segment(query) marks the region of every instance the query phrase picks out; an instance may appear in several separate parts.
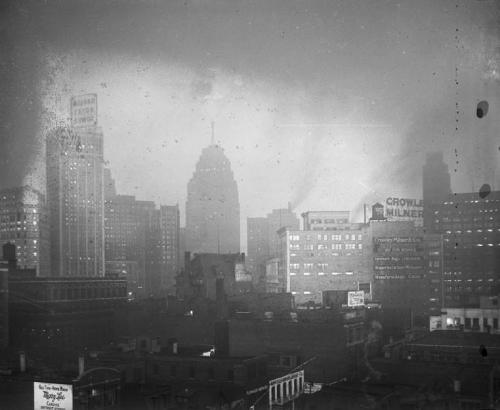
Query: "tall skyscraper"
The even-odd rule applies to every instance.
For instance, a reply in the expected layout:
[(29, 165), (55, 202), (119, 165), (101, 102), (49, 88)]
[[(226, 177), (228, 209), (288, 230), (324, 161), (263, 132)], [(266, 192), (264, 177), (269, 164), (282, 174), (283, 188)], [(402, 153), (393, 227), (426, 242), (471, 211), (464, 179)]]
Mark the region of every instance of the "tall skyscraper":
[(432, 223), (431, 205), (444, 202), (451, 193), (451, 188), (450, 175), (448, 167), (444, 161), (442, 152), (434, 152), (427, 155), (426, 162), (423, 168), (423, 177), (422, 181), (423, 189), (424, 213), (424, 226), (427, 230), (431, 227)]
[(46, 140), (47, 196), (50, 218), (51, 261), (53, 276), (84, 276), (91, 277), (104, 275), (104, 198), (103, 175), (104, 171), (103, 150), (103, 133), (97, 125), (97, 96), (92, 94), (72, 98), (71, 103), (72, 126), (68, 128), (60, 127), (50, 132)]
[(50, 275), (49, 259), (48, 215), (44, 196), (36, 190), (28, 186), (0, 190), (0, 245), (10, 242), (16, 246), (17, 265), (23, 269), (36, 269), (37, 275), (41, 276)]
[(194, 173), (188, 184), (186, 207), (186, 242), (187, 250), (193, 253), (240, 253), (240, 212), (238, 190), (229, 161), (221, 147), (213, 143), (204, 149), (199, 159)]

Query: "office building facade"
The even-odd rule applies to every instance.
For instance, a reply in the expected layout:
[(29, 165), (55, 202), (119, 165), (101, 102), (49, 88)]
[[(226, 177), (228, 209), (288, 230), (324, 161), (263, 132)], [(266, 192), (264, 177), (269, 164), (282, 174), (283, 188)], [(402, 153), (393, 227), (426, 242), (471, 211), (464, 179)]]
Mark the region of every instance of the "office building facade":
[(48, 214), (44, 196), (38, 191), (28, 186), (0, 190), (0, 244), (11, 243), (16, 246), (16, 256), (18, 266), (24, 269), (28, 268), (35, 269), (38, 276), (45, 276), (50, 274), (49, 250)]
[(493, 191), (483, 197), (478, 193), (463, 193), (450, 195), (441, 203), (429, 205), (429, 213), (433, 215), (428, 225), (431, 231), (443, 236), (443, 275), (442, 279), (444, 307), (472, 307), (478, 305), (480, 296), (494, 296), (500, 294), (500, 275), (498, 271), (500, 264), (500, 191)]
[(324, 292), (336, 290), (354, 291), (362, 289), (366, 292), (366, 298), (371, 300), (372, 271), (368, 252), (368, 234), (367, 227), (362, 224), (349, 222), (349, 212), (310, 212), (303, 214), (304, 227), (314, 227), (319, 229), (297, 230), (291, 230), (284, 228), (279, 231), (280, 237), (280, 251), (277, 263), (278, 276), (277, 280), (280, 284), (281, 291), (291, 292), (297, 305), (314, 304), (318, 305), (323, 303)]
[[(97, 126), (96, 95), (88, 98), (73, 98), (71, 102), (72, 126), (56, 128), (49, 133), (46, 140), (46, 169), (47, 187), (46, 192), (49, 211), (51, 252), (51, 268), (54, 276), (104, 277), (104, 176), (103, 137), (102, 130)], [(88, 110), (92, 110), (92, 115), (87, 115)], [(88, 109), (85, 104), (93, 105)]]

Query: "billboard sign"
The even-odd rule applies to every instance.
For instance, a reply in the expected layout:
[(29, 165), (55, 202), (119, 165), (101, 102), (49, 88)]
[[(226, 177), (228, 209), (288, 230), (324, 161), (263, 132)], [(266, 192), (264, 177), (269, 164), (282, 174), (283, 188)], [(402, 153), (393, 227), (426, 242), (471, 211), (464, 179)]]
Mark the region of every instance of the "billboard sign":
[(57, 384), (38, 382), (34, 382), (34, 410), (73, 410), (73, 396), (72, 385), (62, 384)]
[(348, 294), (348, 307), (364, 306), (364, 292), (365, 291), (362, 290), (358, 291), (349, 291)]
[(286, 403), (291, 401), (300, 396), (304, 391), (304, 370), (301, 370), (270, 381), (269, 384), (269, 406), (277, 405), (281, 406)]
[(92, 127), (97, 125), (97, 94), (85, 94), (87, 95), (75, 96), (71, 98), (71, 123), (73, 127)]
[(416, 226), (423, 226), (423, 201), (424, 200), (392, 197), (388, 197), (385, 202), (385, 217), (390, 221), (413, 221)]

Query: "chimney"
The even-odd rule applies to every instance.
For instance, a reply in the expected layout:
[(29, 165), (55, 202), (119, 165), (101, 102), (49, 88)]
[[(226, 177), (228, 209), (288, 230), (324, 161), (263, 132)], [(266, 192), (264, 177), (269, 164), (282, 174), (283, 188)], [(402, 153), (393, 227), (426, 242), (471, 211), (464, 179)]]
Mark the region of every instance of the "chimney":
[(83, 355), (80, 355), (78, 358), (78, 377), (79, 377), (84, 373), (85, 369), (85, 360)]
[(26, 358), (24, 350), (19, 353), (19, 358), (20, 372), (23, 373), (26, 371)]

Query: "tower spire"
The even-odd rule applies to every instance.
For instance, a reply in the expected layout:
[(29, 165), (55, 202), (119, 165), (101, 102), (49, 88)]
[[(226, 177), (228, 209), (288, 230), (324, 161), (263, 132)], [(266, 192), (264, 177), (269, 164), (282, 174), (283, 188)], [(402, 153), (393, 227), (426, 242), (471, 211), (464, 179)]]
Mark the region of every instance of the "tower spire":
[(211, 145), (215, 145), (215, 123), (213, 120), (211, 123)]

